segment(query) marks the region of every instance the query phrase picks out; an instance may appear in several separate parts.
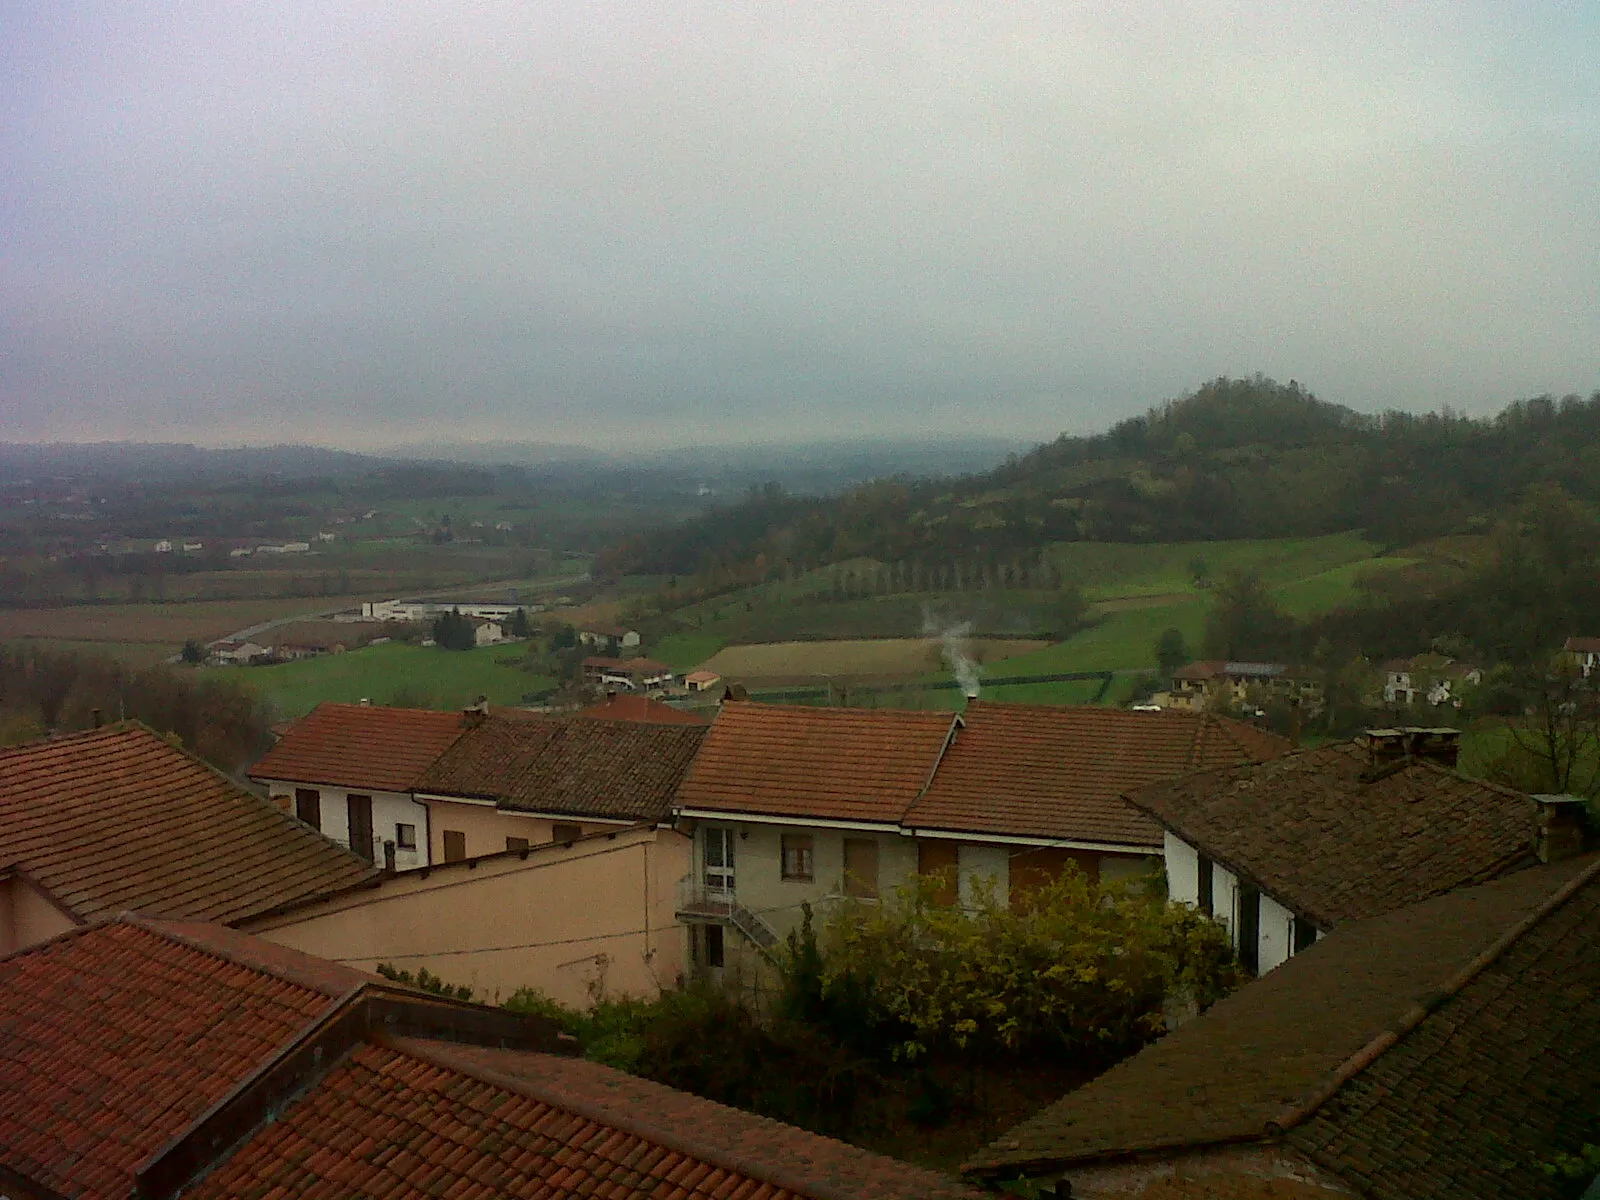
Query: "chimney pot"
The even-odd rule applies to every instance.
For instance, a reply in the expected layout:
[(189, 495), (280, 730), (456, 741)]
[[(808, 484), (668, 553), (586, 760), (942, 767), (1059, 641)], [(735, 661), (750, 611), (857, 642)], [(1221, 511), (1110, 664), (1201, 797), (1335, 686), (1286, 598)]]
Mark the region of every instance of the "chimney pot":
[(1535, 851), (1541, 863), (1559, 862), (1582, 853), (1585, 848), (1585, 819), (1588, 802), (1582, 797), (1563, 794), (1538, 794), (1531, 796), (1537, 807), (1535, 834)]

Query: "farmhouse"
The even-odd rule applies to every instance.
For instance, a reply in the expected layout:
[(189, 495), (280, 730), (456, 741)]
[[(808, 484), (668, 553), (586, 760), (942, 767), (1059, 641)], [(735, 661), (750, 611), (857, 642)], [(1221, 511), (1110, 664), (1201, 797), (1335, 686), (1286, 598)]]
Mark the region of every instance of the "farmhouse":
[(708, 670), (696, 670), (686, 675), (684, 681), (687, 691), (694, 693), (713, 691), (721, 682), (721, 677), (718, 673)]
[(1569, 662), (1578, 669), (1582, 679), (1590, 679), (1600, 664), (1600, 638), (1592, 637), (1569, 637), (1564, 644), (1563, 653)]
[(637, 650), (641, 645), (641, 636), (637, 630), (628, 629), (620, 626), (599, 624), (586, 626), (578, 630), (578, 637), (581, 644), (595, 648), (608, 655), (615, 655), (632, 650)]
[(211, 662), (217, 665), (250, 665), (272, 659), (273, 651), (271, 647), (247, 640), (243, 642), (221, 641), (210, 645), (208, 657)]
[(1163, 829), (1165, 863), (1171, 897), (1213, 914), (1228, 927), (1243, 966), (1266, 973), (1341, 924), (1379, 914), (1526, 867), (1544, 853), (1581, 846), (1577, 807), (1562, 797), (1533, 797), (1464, 777), (1453, 771), (1458, 735), (1454, 730), (1375, 730), (1358, 740), (1293, 753), (1261, 763), (1189, 775), (1129, 793), (1129, 801)]
[(1542, 1197), (1567, 1195), (1543, 1165), (1582, 1151), (1600, 1088), (1600, 860), (1588, 856), (1519, 872), (1347, 925), (999, 1138), (962, 1168), (971, 1177), (991, 1182), (1025, 1177), (1082, 1200), (1163, 1196), (1273, 1196), (1293, 1200)]
[(1279, 663), (1209, 660), (1189, 663), (1174, 673), (1169, 690), (1157, 694), (1152, 700), (1159, 706), (1195, 711), (1217, 706), (1239, 706), (1271, 694), (1287, 692), (1291, 684), (1285, 665)]
[(31, 743), (0, 752), (0, 953), (31, 945), (69, 928), (129, 910), (168, 917), (236, 923), (280, 905), (339, 890), (374, 877), (366, 864), (139, 724), (127, 723)]
[(467, 729), (468, 719), (460, 713), (360, 705), (325, 703), (289, 727), (277, 744), (249, 770), (249, 777), (267, 787), (270, 797), (284, 810), (343, 845), (369, 863), (387, 864), (391, 846), (395, 868), (425, 866), (429, 863), (428, 808), (414, 799), (411, 791), (423, 774)]
[(681, 1197), (686, 1200), (763, 1196), (781, 1200), (953, 1200), (974, 1195), (956, 1181), (583, 1061), (552, 1020), (422, 992), (206, 923), (159, 921), (130, 916), (70, 933), (0, 963), (0, 1021), (8, 1031), (0, 1077), (0, 1168), (8, 1194), (31, 1197), (360, 1195)]
[(644, 658), (617, 658), (591, 655), (583, 660), (582, 671), (584, 680), (601, 688), (643, 692), (666, 689), (672, 687), (673, 675), (671, 668), (665, 664)]
[(1212, 714), (972, 703), (964, 714), (770, 705), (738, 701), (725, 703), (677, 794), (680, 827), (695, 837), (694, 875), (685, 888), (682, 918), (695, 925), (703, 962), (715, 968), (728, 950), (722, 926), (761, 949), (799, 921), (801, 905), (886, 894), (917, 875), (950, 875), (951, 899), (971, 903), (980, 885), (991, 886), (1001, 903), (1016, 901), (1072, 864), (1092, 877), (1112, 880), (1140, 873), (1154, 864), (1163, 847), (1160, 827), (1120, 797), (1130, 787), (1209, 766), (1260, 761), (1287, 751), (1288, 741)]

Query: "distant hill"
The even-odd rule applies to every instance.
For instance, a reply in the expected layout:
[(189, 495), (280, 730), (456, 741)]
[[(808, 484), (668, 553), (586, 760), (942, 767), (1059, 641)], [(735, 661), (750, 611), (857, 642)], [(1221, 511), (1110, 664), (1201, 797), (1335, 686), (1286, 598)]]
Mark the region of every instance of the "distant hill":
[(1534, 482), (1556, 482), (1581, 499), (1600, 500), (1600, 391), (1589, 399), (1541, 397), (1512, 403), (1493, 418), (1471, 419), (1452, 413), (1366, 415), (1319, 399), (1296, 382), (1282, 384), (1259, 376), (1243, 380), (1222, 378), (1094, 436), (1063, 436), (979, 474), (918, 480), (877, 480), (827, 500), (798, 496), (779, 486), (752, 487), (740, 500), (673, 529), (617, 547), (605, 560), (610, 569), (660, 574), (739, 569), (759, 559), (813, 567), (865, 555), (883, 561), (1026, 560), (1045, 544), (1065, 541), (1164, 542), (1319, 535), (1358, 529), (1389, 547), (1483, 529)]

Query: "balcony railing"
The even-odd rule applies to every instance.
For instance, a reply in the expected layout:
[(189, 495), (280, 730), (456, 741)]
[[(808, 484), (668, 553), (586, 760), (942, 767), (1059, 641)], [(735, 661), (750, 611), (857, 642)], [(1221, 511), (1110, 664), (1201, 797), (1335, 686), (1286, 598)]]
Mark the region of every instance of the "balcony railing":
[(740, 903), (733, 889), (708, 885), (703, 881), (687, 877), (679, 881), (677, 910), (678, 916), (729, 925), (738, 931), (764, 954), (768, 954), (779, 940), (777, 932), (757, 913)]

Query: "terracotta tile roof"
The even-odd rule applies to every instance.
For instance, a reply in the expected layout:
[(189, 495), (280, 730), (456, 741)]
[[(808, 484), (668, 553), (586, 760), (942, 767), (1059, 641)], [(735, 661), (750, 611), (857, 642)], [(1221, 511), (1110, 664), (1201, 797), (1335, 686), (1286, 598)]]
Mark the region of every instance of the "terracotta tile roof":
[(1425, 1021), (1339, 1090), (1287, 1139), (1292, 1145), (1368, 1194), (1426, 1200), (1520, 1197), (1524, 1200), (1551, 1200), (1570, 1195), (1570, 1189), (1538, 1167), (1594, 1141), (1600, 1082), (1600, 883), (1590, 882), (1511, 945), (1506, 952), (1437, 1008)]
[(491, 715), (456, 741), (417, 781), (417, 793), (496, 800), (502, 808), (629, 820), (658, 820), (670, 814), (673, 795), (708, 731), (701, 725), (647, 724), (614, 720), (530, 718), (525, 716)]
[(976, 1195), (954, 1180), (615, 1072), (600, 1065), (546, 1055), (398, 1039), (361, 1046), (322, 1081), (188, 1194), (194, 1197), (365, 1196), (648, 1197), (666, 1200), (833, 1200), (968, 1200)]
[(1258, 762), (1288, 752), (1289, 741), (1226, 717), (1173, 710), (1142, 712), (1087, 706), (1043, 706), (973, 701), (926, 794), (913, 805), (904, 823), (916, 828), (1078, 840), (1160, 847), (1160, 827), (1122, 798), (1122, 793), (1154, 781), (1212, 767)]
[(701, 752), (678, 789), (677, 806), (686, 809), (851, 820), (873, 823), (897, 823), (930, 779), (958, 718), (949, 713), (773, 705), (738, 701), (724, 704), (706, 736)]
[(574, 715), (580, 718), (593, 718), (641, 723), (680, 724), (705, 726), (711, 723), (707, 718), (681, 710), (645, 696), (631, 693), (620, 693), (607, 696), (604, 701), (582, 710)]
[(324, 703), (292, 725), (279, 741), (249, 772), (251, 778), (401, 792), (409, 791), (420, 774), (453, 743), (467, 725), (461, 713), (391, 707)]
[(1365, 747), (1354, 742), (1297, 752), (1257, 765), (1207, 773), (1153, 785), (1129, 796), (1131, 801), (1189, 844), (1259, 886), (1292, 911), (1327, 929), (1343, 921), (1371, 916), (1496, 875), (1532, 860), (1535, 805), (1526, 795), (1468, 778), (1424, 759), (1402, 759), (1376, 771)]
[[(1431, 1102), (1448, 1111), (1452, 1086), (1517, 1097), (1506, 1117), (1536, 1111), (1548, 1128), (1559, 1094), (1583, 1083), (1582, 1120), (1592, 1120), (1600, 1067), (1600, 956), (1594, 954), (1599, 861), (1591, 857), (1523, 871), (1342, 928), (1004, 1135), (963, 1168), (979, 1175), (1047, 1171), (1103, 1160), (1232, 1142), (1264, 1140), (1298, 1124), (1331, 1093), (1340, 1101), (1294, 1136), (1342, 1162), (1358, 1160), (1378, 1137), (1393, 1133), (1381, 1155), (1391, 1161), (1411, 1158), (1416, 1137), (1462, 1147), (1477, 1136), (1478, 1102), (1465, 1122), (1448, 1116), (1429, 1134), (1427, 1112), (1408, 1109), (1403, 1095), (1382, 1093), (1383, 1080), (1399, 1080), (1410, 1066), (1432, 1078)], [(1563, 967), (1579, 972), (1572, 993), (1545, 983), (1541, 1003), (1532, 974), (1512, 1002), (1497, 1010), (1491, 999), (1505, 987), (1504, 965), (1478, 973), (1486, 956), (1575, 885), (1584, 899), (1574, 910), (1590, 927), (1556, 955)], [(1429, 1063), (1428, 1036), (1448, 1043), (1459, 1015), (1477, 1014), (1480, 1045), (1503, 1042), (1480, 1064), (1469, 1047)], [(1583, 1067), (1555, 1088), (1538, 1053), (1563, 1030), (1575, 1036), (1573, 1053), (1588, 1055)], [(1528, 944), (1533, 948), (1553, 946), (1574, 923), (1563, 918)], [(1377, 1063), (1404, 1052), (1365, 1085), (1362, 1061), (1377, 1052)], [(1386, 1041), (1429, 1010), (1433, 1015), (1386, 1054)], [(1519, 1022), (1499, 1020), (1515, 1010), (1528, 1015), (1538, 1033), (1524, 1043)], [(1387, 1129), (1355, 1097), (1386, 1109)], [(1405, 1196), (1447, 1194), (1398, 1190), (1367, 1194)], [(1440, 1165), (1445, 1158), (1429, 1155), (1411, 1166)], [(1333, 1093), (1334, 1086), (1353, 1071), (1355, 1084)], [(1492, 1148), (1479, 1139), (1478, 1162)], [(1484, 1194), (1535, 1195), (1515, 1189)]]
[(0, 865), (19, 867), (80, 920), (132, 909), (152, 915), (236, 922), (286, 903), (340, 889), (373, 877), (372, 867), (140, 725), (125, 724), (0, 751)]
[(333, 1008), (344, 974), (352, 984), (364, 977), (327, 964), (282, 975), (255, 970), (171, 936), (155, 924), (122, 921), (92, 926), (0, 961), (0, 1164), (62, 1194), (90, 1198), (131, 1195), (134, 1171), (310, 1022)]
[(1564, 651), (1575, 653), (1585, 653), (1600, 652), (1600, 637), (1577, 637), (1568, 637), (1564, 645)]

